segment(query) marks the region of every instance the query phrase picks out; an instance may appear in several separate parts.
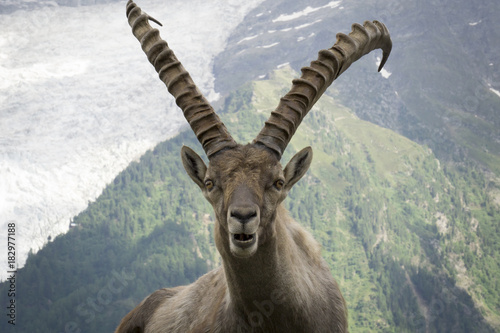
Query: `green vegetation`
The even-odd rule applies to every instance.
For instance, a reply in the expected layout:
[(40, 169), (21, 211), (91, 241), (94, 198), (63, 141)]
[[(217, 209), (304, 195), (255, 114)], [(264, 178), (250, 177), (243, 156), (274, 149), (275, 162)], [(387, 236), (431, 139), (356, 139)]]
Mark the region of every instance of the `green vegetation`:
[[(499, 208), (487, 190), (492, 185), (474, 165), (442, 166), (430, 150), (392, 132), (361, 120), (331, 97), (324, 96), (305, 119), (283, 157), (283, 165), (299, 149), (311, 144), (315, 155), (310, 171), (294, 188), (285, 204), (295, 218), (310, 231), (323, 246), (323, 253), (348, 302), (351, 332), (492, 332), (500, 328), (500, 267), (497, 259), (500, 255)], [(159, 288), (189, 283), (219, 263), (214, 244), (212, 209), (185, 173), (178, 154), (182, 145), (188, 145), (201, 154), (200, 146), (191, 132), (187, 131), (159, 145), (121, 173), (88, 208), (72, 221), (78, 225), (65, 234), (56, 238), (35, 255), (31, 255), (18, 277), (18, 332), (112, 332), (120, 319), (144, 297)], [(220, 117), (239, 142), (248, 142), (257, 134), (280, 95), (289, 88), (293, 71), (284, 69), (273, 74), (270, 80), (251, 83), (234, 92), (226, 100)], [(5, 293), (6, 286), (2, 284), (0, 292)]]

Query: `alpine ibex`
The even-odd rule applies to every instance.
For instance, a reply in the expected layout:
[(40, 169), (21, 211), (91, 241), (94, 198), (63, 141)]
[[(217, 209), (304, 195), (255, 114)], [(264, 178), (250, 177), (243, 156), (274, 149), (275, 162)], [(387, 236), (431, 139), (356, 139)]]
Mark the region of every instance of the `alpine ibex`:
[(319, 51), (319, 58), (303, 69), (301, 78), (293, 80), (292, 88), (282, 99), (252, 144), (241, 145), (235, 142), (208, 102), (203, 96), (165, 41), (160, 38), (158, 30), (151, 27), (149, 21), (157, 22), (130, 0), (127, 5), (127, 17), (133, 33), (140, 42), (143, 50), (176, 101), (204, 149), (209, 161), (208, 167), (192, 149), (184, 146), (181, 151), (182, 162), (186, 171), (213, 207), (216, 219), (214, 229), (215, 244), (222, 258), (222, 266), (206, 274), (190, 285), (156, 291), (123, 318), (116, 332), (183, 332), (348, 332), (346, 303), (320, 252), (320, 247), (310, 234), (289, 216), (282, 203), (292, 187), (307, 171), (313, 158), (310, 146), (297, 153), (283, 169), (280, 163), (281, 156), (303, 118), (332, 82), (354, 62), (374, 49), (382, 48), (383, 56), (379, 69), (383, 67), (391, 51), (392, 43), (387, 28), (381, 23), (376, 21), (353, 25), (350, 35), (338, 34), (336, 43), (331, 49)]

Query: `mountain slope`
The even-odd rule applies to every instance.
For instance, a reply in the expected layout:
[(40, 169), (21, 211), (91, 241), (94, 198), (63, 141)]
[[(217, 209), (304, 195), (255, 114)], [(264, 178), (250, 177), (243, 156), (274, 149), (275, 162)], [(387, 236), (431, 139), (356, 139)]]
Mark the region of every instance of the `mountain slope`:
[(471, 159), (495, 174), (494, 180), (500, 175), (500, 99), (500, 25), (497, 18), (500, 13), (500, 2), (493, 0), (475, 2), (443, 0), (403, 1), (398, 0), (384, 1), (370, 0), (338, 1), (318, 0), (305, 4), (300, 1), (284, 0), (280, 1), (266, 1), (252, 11), (232, 34), (225, 51), (217, 56), (215, 61), (216, 89), (224, 92), (249, 80), (253, 80), (284, 63), (289, 63), (296, 71), (315, 59), (318, 51), (332, 46), (335, 41), (335, 32), (349, 32), (351, 23), (377, 19), (387, 24), (393, 40), (393, 50), (383, 75), (387, 80), (381, 81), (375, 76), (367, 76), (380, 55), (374, 52), (354, 65), (337, 80), (338, 97), (361, 118), (393, 130), (415, 141), (429, 146), (442, 161), (464, 162)]
[[(285, 203), (292, 215), (314, 234), (323, 246), (324, 255), (348, 302), (351, 331), (406, 332), (491, 332), (499, 328), (498, 265), (494, 258), (500, 255), (496, 221), (500, 216), (483, 190), (485, 177), (471, 165), (461, 173), (442, 166), (431, 151), (391, 131), (362, 120), (332, 97), (324, 96), (305, 119), (283, 157), (284, 163), (299, 149), (312, 144), (315, 156), (310, 171), (289, 195)], [(18, 306), (23, 315), (19, 320), (18, 332), (82, 331), (109, 332), (116, 326), (120, 318), (144, 297), (156, 289), (191, 282), (219, 262), (213, 243), (211, 208), (182, 170), (179, 151), (183, 143), (201, 151), (192, 133), (188, 131), (159, 145), (121, 173), (88, 208), (72, 221), (77, 225), (68, 234), (59, 236), (35, 255), (31, 255), (18, 276)], [(269, 75), (269, 79), (249, 83), (226, 97), (220, 116), (239, 142), (250, 141), (257, 133), (296, 73), (286, 67)], [(5, 294), (7, 285), (3, 283), (0, 293)], [(4, 331), (6, 323), (1, 321), (0, 326)]]

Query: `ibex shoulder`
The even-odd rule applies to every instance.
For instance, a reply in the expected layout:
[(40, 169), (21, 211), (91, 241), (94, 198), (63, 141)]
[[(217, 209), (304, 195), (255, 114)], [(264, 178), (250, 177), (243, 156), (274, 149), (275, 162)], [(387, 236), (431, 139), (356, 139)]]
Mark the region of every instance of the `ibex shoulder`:
[(178, 287), (174, 288), (165, 288), (157, 290), (147, 297), (134, 309), (125, 316), (116, 330), (115, 333), (143, 333), (147, 324), (154, 313), (164, 302), (177, 294), (183, 287)]

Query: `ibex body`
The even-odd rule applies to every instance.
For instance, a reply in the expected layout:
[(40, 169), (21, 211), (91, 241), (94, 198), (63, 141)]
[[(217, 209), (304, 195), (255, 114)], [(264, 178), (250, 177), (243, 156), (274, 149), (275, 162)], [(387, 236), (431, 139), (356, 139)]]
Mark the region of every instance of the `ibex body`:
[(209, 159), (208, 167), (194, 151), (187, 147), (182, 147), (181, 156), (186, 171), (212, 205), (216, 218), (214, 231), (215, 243), (222, 259), (222, 266), (204, 275), (191, 285), (169, 289), (161, 289), (149, 296), (123, 319), (116, 332), (305, 332), (347, 332), (347, 308), (338, 286), (321, 256), (319, 244), (300, 225), (290, 218), (282, 203), (290, 189), (306, 172), (312, 160), (312, 149), (308, 147), (297, 153), (283, 169), (280, 163), (281, 155), (301, 121), (328, 86), (353, 62), (373, 49), (380, 48), (384, 51), (381, 69), (387, 58), (392, 46), (388, 32), (383, 24), (366, 22), (364, 26), (354, 25), (350, 36), (339, 34), (337, 42), (331, 49), (320, 51), (318, 59), (302, 70), (302, 78), (293, 81), (292, 90), (284, 97), (252, 144), (242, 145), (236, 143), (168, 46), (148, 23), (152, 18), (143, 12), (130, 0), (127, 6), (127, 15), (134, 34), (140, 41), (144, 51), (180, 107), (203, 147)]

